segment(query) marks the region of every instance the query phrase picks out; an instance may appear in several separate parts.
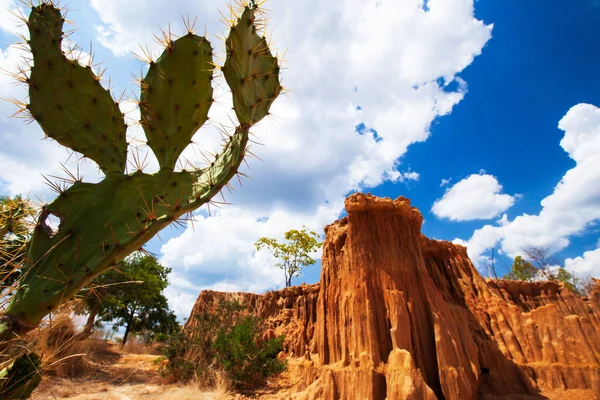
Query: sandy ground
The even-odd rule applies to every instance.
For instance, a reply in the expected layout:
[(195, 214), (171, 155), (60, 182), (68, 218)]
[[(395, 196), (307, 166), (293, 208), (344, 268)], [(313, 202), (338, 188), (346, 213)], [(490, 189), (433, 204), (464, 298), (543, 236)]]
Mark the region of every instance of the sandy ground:
[(143, 354), (123, 354), (116, 351), (106, 350), (92, 358), (86, 368), (86, 372), (83, 378), (60, 378), (53, 376), (46, 377), (32, 395), (32, 399), (71, 399), (84, 400), (99, 399), (114, 400), (137, 399), (159, 399), (163, 400), (188, 399), (228, 399), (235, 398), (222, 391), (204, 391), (193, 386), (164, 385), (158, 373), (158, 367), (155, 362), (159, 356)]
[(282, 374), (275, 378), (264, 387), (251, 394), (243, 395), (229, 393), (225, 387), (214, 390), (207, 390), (191, 385), (183, 385), (167, 384), (158, 372), (157, 355), (123, 353), (115, 346), (106, 347), (101, 350), (95, 351), (90, 356), (86, 357), (85, 371), (80, 378), (62, 378), (48, 374), (32, 395), (32, 399), (39, 400), (44, 399), (109, 400), (144, 399), (177, 400), (197, 399), (216, 400), (233, 399), (238, 400), (272, 398), (289, 398), (283, 393), (292, 386), (289, 376), (291, 371)]

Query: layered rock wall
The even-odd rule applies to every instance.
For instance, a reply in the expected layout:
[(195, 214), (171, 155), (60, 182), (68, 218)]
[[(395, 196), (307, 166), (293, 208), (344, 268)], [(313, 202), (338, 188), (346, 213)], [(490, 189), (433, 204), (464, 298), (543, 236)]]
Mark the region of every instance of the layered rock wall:
[(285, 335), (284, 348), (287, 353), (292, 356), (302, 356), (308, 352), (316, 321), (317, 300), (319, 289), (319, 284), (297, 286), (269, 292), (261, 295), (240, 292), (230, 293), (211, 291), (207, 290), (201, 292), (192, 310), (190, 317), (186, 323), (184, 329), (189, 335), (194, 335), (194, 328), (197, 322), (196, 316), (203, 312), (212, 312), (216, 310), (220, 300), (236, 300), (253, 313), (265, 319), (267, 324), (267, 335), (272, 336)]
[(348, 216), (327, 227), (320, 284), (289, 288), (260, 295), (202, 292), (195, 307), (196, 311), (212, 307), (208, 304), (220, 296), (238, 296), (258, 314), (268, 319), (272, 334), (286, 334), (285, 349), (291, 356), (304, 356), (301, 370), (302, 378), (295, 388), (297, 398), (354, 399), (405, 399), (540, 398), (539, 392), (560, 389), (579, 389), (588, 396), (600, 395), (600, 287), (598, 283), (590, 299), (577, 297), (562, 286), (552, 282), (530, 283), (483, 279), (469, 260), (465, 248), (448, 242), (430, 240), (420, 234), (422, 216), (406, 199), (381, 199), (368, 195), (354, 194), (345, 201)]

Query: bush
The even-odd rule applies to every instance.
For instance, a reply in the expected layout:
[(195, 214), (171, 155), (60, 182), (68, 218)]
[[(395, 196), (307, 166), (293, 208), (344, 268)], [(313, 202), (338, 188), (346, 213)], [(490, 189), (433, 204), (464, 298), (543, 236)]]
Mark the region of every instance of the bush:
[(255, 382), (261, 382), (266, 377), (285, 371), (285, 365), (277, 359), (277, 355), (283, 348), (283, 335), (259, 344), (258, 340), (262, 332), (261, 328), (262, 322), (259, 318), (251, 316), (244, 316), (236, 324), (230, 327), (225, 327), (219, 331), (212, 346), (215, 352), (216, 359), (220, 367), (228, 374), (235, 386), (251, 384)]
[(205, 312), (195, 316), (195, 324), (184, 332), (172, 335), (162, 348), (163, 363), (160, 369), (162, 375), (178, 381), (188, 381), (193, 378), (200, 384), (214, 387), (223, 373), (234, 387), (239, 388), (253, 387), (263, 383), (265, 378), (281, 372), (286, 369), (286, 364), (277, 359), (277, 354), (283, 350), (283, 336), (265, 340), (261, 339), (264, 332), (264, 320), (248, 313), (239, 302), (222, 300), (213, 312)]

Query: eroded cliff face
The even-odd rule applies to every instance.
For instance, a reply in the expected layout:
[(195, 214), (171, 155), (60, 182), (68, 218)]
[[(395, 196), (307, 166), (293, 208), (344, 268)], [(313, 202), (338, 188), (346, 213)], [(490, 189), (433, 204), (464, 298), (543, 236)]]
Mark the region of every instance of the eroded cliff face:
[[(423, 254), (430, 274), (447, 301), (462, 304), (468, 308), (476, 319), (471, 331), (478, 332), (478, 337), (491, 339), (505, 357), (520, 367), (542, 391), (557, 389), (584, 389), (599, 393), (600, 387), (600, 324), (599, 301), (600, 285), (596, 282), (595, 293), (589, 298), (580, 298), (556, 282), (526, 282), (502, 280), (484, 280), (476, 271), (467, 256), (465, 248), (447, 243), (434, 241), (423, 237), (422, 242)], [(490, 370), (491, 377), (494, 382), (494, 370), (482, 362), (482, 367)]]
[(266, 320), (268, 329), (266, 335), (270, 337), (285, 335), (284, 347), (287, 354), (291, 356), (303, 356), (309, 351), (309, 347), (313, 334), (316, 321), (316, 306), (319, 289), (319, 283), (310, 285), (304, 285), (273, 291), (260, 295), (249, 293), (230, 293), (211, 291), (202, 291), (197, 299), (190, 316), (184, 327), (185, 331), (193, 334), (196, 321), (195, 316), (203, 312), (216, 310), (220, 300), (237, 300), (252, 312)]
[[(345, 200), (348, 216), (326, 227), (320, 284), (289, 288), (261, 295), (237, 294), (226, 296), (239, 296), (260, 315), (268, 319), (272, 334), (286, 334), (285, 349), (291, 357), (303, 357), (298, 370), (301, 378), (294, 388), (292, 398), (359, 399), (407, 399), (540, 398), (539, 392), (557, 389), (578, 389), (583, 396), (600, 396), (600, 284), (589, 299), (580, 299), (556, 283), (529, 283), (483, 279), (469, 260), (465, 248), (446, 242), (431, 240), (421, 235), (422, 216), (405, 198), (383, 199), (357, 193)], [(202, 309), (224, 293), (202, 292), (194, 309)]]

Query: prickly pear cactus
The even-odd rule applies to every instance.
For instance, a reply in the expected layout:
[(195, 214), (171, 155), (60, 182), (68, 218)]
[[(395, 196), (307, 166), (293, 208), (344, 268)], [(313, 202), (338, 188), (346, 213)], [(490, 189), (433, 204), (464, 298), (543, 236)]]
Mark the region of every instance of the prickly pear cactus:
[[(60, 189), (58, 197), (42, 210), (34, 230), (20, 284), (0, 322), (0, 341), (13, 338), (36, 327), (43, 317), (71, 298), (94, 278), (140, 247), (166, 226), (210, 201), (236, 173), (246, 153), (250, 127), (268, 115), (270, 106), (281, 91), (278, 61), (272, 54), (265, 38), (258, 34), (255, 19), (261, 12), (252, 1), (233, 21), (226, 42), (227, 57), (222, 70), (233, 95), (234, 108), (240, 123), (232, 134), (227, 136), (224, 147), (207, 168), (191, 171), (173, 171), (178, 158), (197, 130), (205, 123), (212, 102), (213, 52), (208, 40), (191, 32), (174, 40), (167, 38), (165, 52), (155, 61), (151, 61), (146, 75), (141, 81), (140, 109), (141, 121), (149, 146), (157, 156), (161, 169), (152, 175), (139, 171), (132, 174), (124, 174), (127, 153), (126, 126), (118, 104), (91, 69), (68, 58), (61, 49), (64, 17), (52, 1), (44, 1), (32, 8), (27, 23), (30, 35), (28, 43), (33, 57), (31, 73), (22, 79), (29, 85), (29, 103), (24, 107), (38, 123), (48, 137), (96, 162), (106, 176), (100, 183), (87, 183), (77, 180), (66, 190)], [(60, 224), (56, 232), (45, 223), (50, 214), (59, 218)]]

